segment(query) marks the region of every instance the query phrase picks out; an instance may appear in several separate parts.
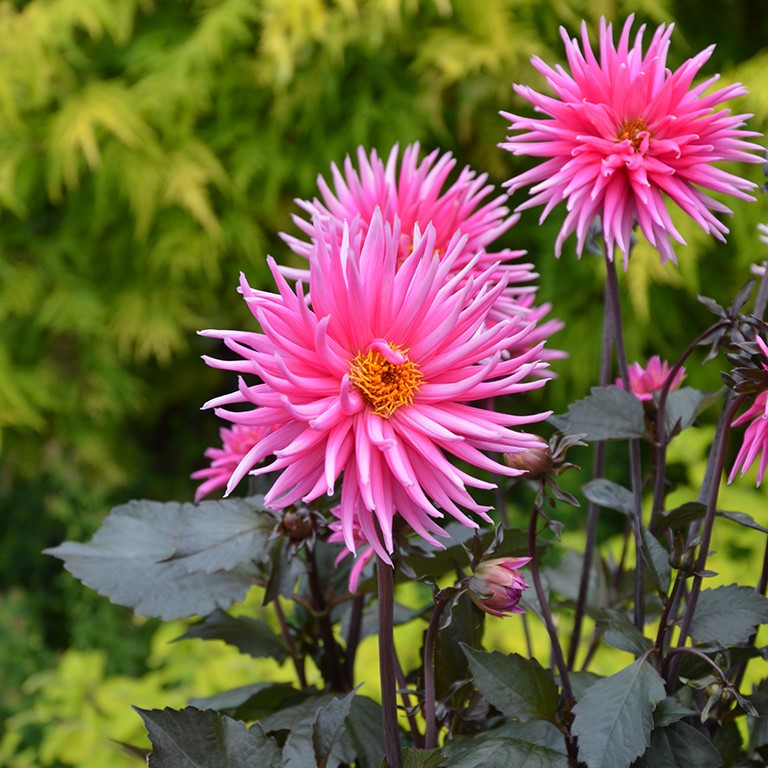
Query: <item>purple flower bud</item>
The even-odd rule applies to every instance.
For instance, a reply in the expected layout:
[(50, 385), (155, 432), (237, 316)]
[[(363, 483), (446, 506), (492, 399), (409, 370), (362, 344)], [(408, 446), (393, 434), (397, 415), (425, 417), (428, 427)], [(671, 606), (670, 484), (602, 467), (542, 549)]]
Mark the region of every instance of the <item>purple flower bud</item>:
[(534, 480), (538, 480), (544, 478), (552, 466), (552, 453), (547, 443), (541, 439), (541, 446), (529, 449), (517, 454), (508, 453), (504, 455), (504, 461), (510, 468), (522, 470), (522, 476)]
[(530, 587), (518, 570), (530, 562), (530, 556), (520, 558), (500, 558), (488, 560), (480, 563), (470, 581), (470, 597), (479, 608), (489, 614), (502, 617), (516, 613), (521, 614), (526, 612), (518, 605), (524, 589)]

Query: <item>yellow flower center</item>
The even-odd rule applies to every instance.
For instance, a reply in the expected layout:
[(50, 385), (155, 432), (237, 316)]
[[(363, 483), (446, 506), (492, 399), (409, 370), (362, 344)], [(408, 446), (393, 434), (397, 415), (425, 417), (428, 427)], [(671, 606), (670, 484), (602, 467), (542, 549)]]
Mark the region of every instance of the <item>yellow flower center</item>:
[[(366, 401), (382, 418), (390, 418), (400, 406), (412, 404), (414, 395), (418, 390), (423, 378), (417, 364), (407, 359), (400, 363), (389, 362), (379, 351), (370, 350), (366, 353), (359, 352), (353, 360), (350, 369), (350, 380), (361, 390)], [(406, 351), (390, 343), (390, 348), (404, 357)]]
[(635, 151), (639, 150), (642, 139), (640, 134), (644, 132), (648, 133), (649, 129), (643, 118), (640, 117), (628, 120), (625, 120), (618, 129), (617, 136), (617, 141), (629, 140)]

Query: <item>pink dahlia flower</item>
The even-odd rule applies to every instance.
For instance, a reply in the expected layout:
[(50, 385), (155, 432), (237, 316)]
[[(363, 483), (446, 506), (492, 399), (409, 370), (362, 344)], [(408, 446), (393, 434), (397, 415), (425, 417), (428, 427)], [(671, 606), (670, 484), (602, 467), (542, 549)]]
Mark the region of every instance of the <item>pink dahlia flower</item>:
[[(264, 499), (267, 505), (278, 508), (332, 494), (341, 475), (340, 518), (346, 547), (355, 552), (355, 527), (387, 563), (393, 550), (393, 527), (398, 514), (422, 539), (438, 545), (435, 536), (447, 535), (436, 521), (447, 513), (468, 526), (477, 527), (464, 508), (488, 521), (487, 508), (475, 502), (466, 487), (495, 487), (465, 471), (467, 465), (512, 477), (520, 473), (483, 453), (515, 453), (539, 445), (539, 438), (511, 428), (546, 419), (547, 413), (521, 416), (495, 412), (470, 403), (540, 388), (547, 381), (541, 378), (540, 345), (530, 347), (519, 356), (502, 358), (502, 353), (531, 334), (531, 325), (516, 317), (488, 326), (486, 317), (506, 284), (486, 274), (465, 281), (465, 273), (477, 268), (474, 260), (450, 278), (467, 239), (456, 235), (438, 256), (433, 226), (414, 239), (413, 250), (399, 266), (400, 224), (389, 225), (376, 212), (366, 232), (358, 221), (345, 226), (341, 242), (333, 229), (319, 227), (310, 257), (311, 307), (301, 282), (292, 290), (272, 258), (268, 260), (279, 293), (255, 292), (242, 276), (240, 289), (263, 332), (205, 331), (203, 335), (219, 338), (241, 359), (226, 361), (205, 358), (211, 366), (259, 376), (260, 383), (250, 385), (241, 379), (237, 391), (207, 403), (220, 416), (240, 424), (274, 428), (241, 461), (228, 483), (228, 491), (247, 473), (282, 472)], [(271, 453), (276, 458), (265, 466), (255, 466)], [(464, 470), (447, 460), (452, 455), (464, 463)], [(239, 410), (226, 410), (228, 404), (238, 404)]]
[(718, 76), (691, 87), (694, 78), (713, 52), (712, 45), (672, 72), (665, 67), (673, 26), (658, 27), (644, 55), (642, 45), (644, 25), (630, 44), (633, 16), (628, 17), (616, 46), (611, 25), (601, 20), (598, 60), (590, 45), (586, 24), (582, 24), (582, 45), (561, 29), (570, 71), (558, 65), (554, 69), (535, 56), (532, 62), (554, 93), (554, 98), (516, 84), (516, 92), (531, 103), (545, 117), (529, 118), (502, 112), (511, 122), (511, 130), (524, 132), (499, 145), (517, 155), (546, 158), (542, 163), (506, 183), (511, 193), (530, 184), (532, 197), (517, 210), (543, 205), (542, 221), (558, 203), (565, 202), (567, 213), (555, 245), (558, 257), (565, 239), (576, 231), (577, 251), (581, 255), (591, 224), (599, 215), (608, 256), (612, 259), (616, 245), (623, 253), (626, 269), (632, 229), (636, 222), (663, 261), (676, 261), (671, 239), (684, 244), (667, 211), (667, 199), (676, 204), (706, 231), (722, 241), (729, 229), (714, 215), (732, 212), (707, 192), (723, 193), (744, 200), (755, 199), (746, 193), (757, 185), (714, 166), (721, 161), (763, 162), (750, 152), (763, 149), (746, 140), (760, 134), (742, 129), (747, 114), (732, 115), (729, 109), (715, 111), (714, 107), (747, 92), (739, 83), (706, 93)]
[[(760, 454), (760, 459), (758, 470), (757, 485), (760, 486), (768, 464), (768, 391), (762, 391), (757, 394), (752, 405), (739, 417), (731, 425), (735, 427), (748, 423), (741, 446), (728, 479), (730, 484), (740, 470), (742, 477)], [(768, 359), (768, 347), (762, 339), (757, 336), (756, 341), (767, 361)], [(761, 363), (764, 370), (768, 371), (768, 364)]]
[[(454, 263), (452, 274), (460, 273), (471, 261), (474, 265), (472, 272), (465, 275), (466, 280), (491, 268), (490, 277), (494, 280), (505, 279), (507, 284), (489, 315), (489, 320), (495, 322), (514, 314), (522, 314), (530, 322), (538, 322), (551, 310), (549, 305), (534, 306), (536, 287), (530, 283), (538, 276), (530, 263), (508, 263), (524, 255), (525, 251), (514, 250), (486, 251), (488, 247), (517, 222), (520, 214), (510, 215), (505, 194), (487, 200), (495, 188), (487, 182), (487, 174), (478, 175), (468, 167), (463, 168), (456, 180), (448, 186), (448, 178), (457, 163), (450, 153), (439, 154), (437, 149), (419, 161), (420, 145), (415, 143), (406, 147), (398, 166), (399, 146), (392, 148), (385, 165), (374, 149), (368, 156), (360, 146), (357, 155), (359, 171), (347, 155), (342, 172), (334, 163), (331, 167), (333, 188), (319, 175), (318, 185), (322, 199), (295, 201), (308, 215), (307, 220), (293, 215), (294, 223), (309, 239), (309, 243), (283, 233), (283, 238), (296, 253), (309, 258), (314, 237), (314, 220), (334, 221), (340, 238), (344, 221), (351, 222), (359, 215), (363, 232), (369, 227), (375, 211), (380, 210), (384, 220), (392, 224), (397, 217), (400, 221), (399, 262), (403, 262), (413, 249), (414, 238), (430, 224), (435, 228), (435, 252), (443, 254), (457, 231), (466, 236), (464, 244)], [(549, 319), (527, 341), (534, 343), (547, 338), (563, 327), (561, 322)], [(284, 274), (298, 278), (306, 277), (306, 271), (283, 269)], [(563, 355), (547, 352), (548, 360)]]
[(479, 564), (470, 582), (470, 597), (480, 609), (492, 615), (503, 617), (513, 614), (522, 614), (526, 611), (519, 606), (523, 591), (530, 587), (518, 569), (526, 565), (532, 560), (529, 556), (520, 558), (500, 558), (488, 560)]
[[(651, 401), (654, 393), (662, 389), (670, 371), (667, 361), (662, 361), (659, 356), (655, 355), (648, 360), (647, 368), (643, 368), (638, 361), (629, 365), (629, 382), (631, 392), (642, 401)], [(675, 375), (669, 387), (670, 392), (678, 389), (685, 375), (685, 371), (681, 368)], [(616, 386), (623, 388), (623, 382), (620, 378), (615, 381)]]
[(228, 428), (222, 428), (219, 433), (221, 438), (222, 448), (212, 447), (208, 448), (204, 454), (211, 461), (210, 466), (196, 471), (191, 475), (192, 479), (203, 481), (196, 490), (194, 501), (198, 502), (212, 492), (226, 487), (235, 469), (243, 459), (260, 440), (270, 431), (270, 427), (252, 426), (235, 424)]

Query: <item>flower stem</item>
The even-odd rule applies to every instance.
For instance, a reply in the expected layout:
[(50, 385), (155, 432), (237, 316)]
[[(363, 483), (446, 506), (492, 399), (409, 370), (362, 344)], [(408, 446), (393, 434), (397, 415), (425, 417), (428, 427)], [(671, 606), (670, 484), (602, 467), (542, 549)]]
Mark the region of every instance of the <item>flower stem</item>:
[[(583, 619), (585, 613), (591, 569), (595, 550), (600, 506), (591, 501), (588, 507), (586, 537), (574, 623), (569, 646), (567, 662), (569, 669), (573, 669), (580, 642)], [(612, 315), (610, 309), (611, 295), (607, 287), (604, 293), (604, 307), (603, 330), (601, 349), (599, 385), (604, 386), (609, 384), (611, 376), (611, 355), (613, 338)], [(602, 478), (605, 470), (605, 442), (596, 443), (594, 452), (593, 479)]]
[(386, 748), (387, 768), (402, 768), (402, 760), (397, 719), (396, 688), (393, 623), (394, 601), (394, 568), (377, 555), (378, 608), (379, 630), (379, 656), (384, 740)]
[(355, 595), (352, 601), (350, 619), (347, 633), (346, 646), (344, 658), (343, 671), (346, 682), (350, 690), (354, 687), (354, 665), (357, 648), (360, 640), (363, 611), (365, 594)]
[[(740, 395), (731, 401), (727, 398), (726, 407), (721, 415), (720, 424), (722, 428), (710, 452), (710, 461), (707, 469), (711, 470), (707, 490), (707, 503), (693, 582), (687, 599), (678, 641), (676, 648), (683, 648), (688, 638), (703, 580), (713, 530), (720, 484), (725, 458), (727, 440), (731, 422), (746, 396)], [(668, 683), (677, 679), (681, 657), (678, 653), (672, 661), (669, 667)]]
[[(644, 585), (645, 581), (645, 562), (642, 544), (642, 471), (639, 439), (629, 439), (631, 484), (633, 499), (633, 525), (635, 540), (636, 561), (634, 618), (636, 627), (642, 631), (645, 621)], [(606, 257), (607, 288), (610, 292), (616, 354), (619, 371), (626, 392), (631, 391), (621, 315), (620, 301), (616, 268), (614, 261)]]
[(339, 658), (338, 646), (334, 636), (327, 603), (325, 596), (319, 581), (316, 558), (312, 549), (307, 548), (307, 571), (310, 593), (323, 645), (324, 670), (323, 670), (326, 681), (334, 690), (347, 691)]
[(278, 620), (280, 625), (282, 638), (288, 649), (296, 672), (298, 683), (302, 689), (307, 689), (307, 684), (304, 667), (304, 659), (299, 655), (283, 610), (281, 605), (279, 596), (276, 596), (273, 602)]
[(540, 493), (533, 506), (528, 529), (528, 554), (531, 558), (529, 566), (543, 620), (550, 638), (552, 657), (560, 675), (564, 698), (568, 709), (572, 708), (574, 701), (568, 670), (561, 647), (539, 571), (536, 555), (536, 544), (538, 520), (540, 509)]
[(430, 621), (427, 628), (424, 643), (423, 673), (424, 677), (424, 713), (426, 724), (424, 742), (424, 749), (430, 749), (437, 746), (436, 701), (434, 657), (435, 646), (440, 617), (448, 601), (448, 597), (444, 594), (437, 597)]

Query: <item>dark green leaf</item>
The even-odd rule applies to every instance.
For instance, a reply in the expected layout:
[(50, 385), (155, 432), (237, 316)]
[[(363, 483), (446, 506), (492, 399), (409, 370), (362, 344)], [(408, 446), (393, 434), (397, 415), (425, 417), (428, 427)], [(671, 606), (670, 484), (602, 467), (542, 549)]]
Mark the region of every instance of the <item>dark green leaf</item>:
[(652, 732), (650, 748), (636, 764), (633, 768), (717, 768), (722, 765), (722, 758), (708, 736), (686, 723), (676, 722), (665, 727), (657, 728)]
[(499, 738), (507, 738), (540, 746), (565, 755), (567, 751), (563, 733), (551, 723), (543, 720), (532, 720), (525, 722), (514, 720), (507, 720), (500, 726), (493, 729), (492, 734)]
[(652, 714), (655, 707), (666, 695), (663, 681), (655, 669), (642, 658), (614, 675), (599, 681), (589, 688), (574, 708), (573, 734), (579, 737), (579, 757), (590, 768), (625, 768), (648, 749), (653, 722)]
[(239, 687), (213, 696), (190, 700), (190, 704), (200, 709), (212, 709), (228, 715), (236, 719), (250, 721), (262, 719), (285, 706), (287, 702), (302, 695), (290, 683), (259, 683)]
[(116, 740), (109, 740), (113, 743), (124, 753), (129, 756), (138, 759), (143, 765), (147, 765), (147, 759), (151, 751), (151, 750), (145, 748), (139, 747)]
[[(64, 560), (65, 566), (76, 578), (117, 604), (132, 607), (139, 615), (168, 619), (209, 614), (217, 608), (225, 608), (244, 597), (255, 578), (248, 567), (234, 562), (219, 571), (192, 571), (193, 566), (208, 567), (214, 563), (224, 564), (223, 553), (228, 552), (241, 563), (243, 557), (256, 558), (260, 553), (257, 544), (263, 533), (263, 516), (242, 500), (237, 504), (204, 501), (202, 505), (135, 501), (114, 508), (89, 543), (66, 542), (45, 552)], [(210, 522), (211, 534), (209, 558), (206, 541), (197, 539), (198, 550), (195, 556), (190, 550), (191, 539), (183, 533), (193, 518), (199, 521), (203, 508)], [(215, 530), (222, 517), (230, 522), (224, 524), (228, 531), (239, 530), (241, 538), (224, 543)], [(183, 557), (177, 545), (183, 537), (186, 542)], [(203, 526), (199, 523), (195, 529), (203, 537)]]
[(582, 489), (585, 496), (589, 501), (602, 507), (619, 511), (629, 516), (633, 515), (634, 505), (632, 492), (619, 484), (604, 478), (597, 478), (584, 485)]
[[(261, 723), (266, 733), (277, 731), (290, 731), (283, 746), (283, 763), (280, 768), (308, 768), (316, 764), (312, 736), (318, 712), (338, 700), (331, 694), (307, 697), (302, 701), (292, 706), (285, 707), (262, 719)], [(331, 752), (330, 763), (334, 761), (350, 763), (355, 759), (355, 749), (349, 734), (345, 733), (335, 742)]]
[(668, 441), (680, 432), (693, 424), (697, 416), (710, 405), (717, 401), (721, 396), (720, 392), (706, 393), (691, 387), (684, 387), (669, 394), (667, 400), (665, 410), (665, 428)]
[(282, 663), (289, 655), (282, 640), (265, 621), (243, 617), (233, 617), (222, 610), (216, 610), (201, 622), (192, 626), (176, 640), (195, 638), (221, 640), (236, 647), (240, 652), (256, 658), (264, 657), (273, 658)]
[[(464, 643), (470, 647), (480, 647), (482, 638), (484, 614), (474, 604), (467, 593), (463, 593), (444, 610), (451, 611), (452, 620), (449, 625), (437, 633), (435, 656), (435, 687), (438, 700), (448, 699), (455, 691), (455, 685), (458, 681), (470, 678), (468, 661), (462, 649)], [(466, 695), (464, 690), (461, 695)]]
[(768, 599), (749, 587), (733, 585), (704, 590), (700, 593), (691, 627), (691, 634), (699, 644), (717, 643), (721, 645), (737, 644), (747, 640), (758, 625), (768, 621)]
[(355, 691), (352, 691), (340, 700), (335, 698), (326, 706), (318, 710), (316, 717), (312, 725), (311, 738), (317, 768), (327, 768), (333, 750), (345, 730), (345, 723), (350, 713)]
[(669, 553), (645, 526), (641, 526), (641, 537), (642, 549), (648, 568), (649, 574), (655, 586), (660, 592), (665, 593), (668, 591), (671, 575), (671, 567), (669, 561)]
[[(706, 505), (698, 502), (690, 502), (663, 514), (660, 519), (659, 527), (655, 533), (660, 536), (667, 528), (675, 531), (687, 529), (690, 523), (704, 518), (706, 511)], [(745, 527), (768, 534), (768, 529), (758, 523), (747, 513), (722, 510), (717, 510), (716, 515)]]
[(277, 768), (281, 761), (281, 753), (274, 740), (267, 738), (258, 723), (249, 729), (245, 724), (209, 710), (203, 711), (190, 707), (180, 711), (170, 709), (158, 710), (146, 710), (136, 709), (144, 721), (153, 748), (147, 762), (151, 768), (251, 768), (257, 765), (266, 768)]
[(264, 595), (263, 604), (267, 605), (279, 596), (292, 596), (298, 579), (304, 569), (300, 559), (292, 556), (292, 546), (290, 541), (286, 536), (273, 539), (267, 550), (267, 560), (269, 564), (269, 578)]
[(590, 396), (571, 404), (566, 414), (560, 415), (551, 419), (561, 431), (571, 435), (582, 434), (587, 441), (615, 440), (633, 438), (641, 438), (646, 436), (646, 424), (642, 403), (637, 397), (614, 385), (603, 387), (592, 387)]
[(403, 750), (403, 768), (438, 768), (445, 764), (445, 758), (440, 748), (427, 749), (407, 748)]
[(354, 697), (350, 714), (346, 722), (346, 735), (350, 739), (356, 754), (356, 768), (379, 768), (385, 749), (383, 734), (382, 715), (380, 706), (370, 698), (358, 695)]
[(569, 676), (571, 684), (572, 691), (576, 700), (581, 700), (588, 689), (604, 678), (593, 672), (582, 670), (575, 670), (570, 672)]
[(606, 643), (611, 646), (628, 652), (637, 657), (646, 652), (653, 644), (651, 640), (645, 637), (642, 633), (626, 615), (617, 611), (606, 611), (607, 618), (599, 623), (607, 625), (603, 637)]
[(678, 721), (685, 717), (694, 716), (698, 716), (698, 712), (685, 706), (677, 699), (673, 697), (665, 697), (657, 706), (653, 713), (654, 727), (659, 728), (669, 725)]
[(535, 659), (527, 659), (517, 654), (506, 655), (496, 652), (488, 653), (465, 646), (463, 650), (467, 657), (475, 686), (489, 702), (507, 716), (516, 718), (522, 721), (537, 719), (555, 721), (557, 712), (558, 696), (558, 689), (551, 671), (542, 667)]
[[(578, 599), (579, 588), (584, 559), (582, 554), (568, 549), (563, 555), (556, 566), (545, 566), (543, 572), (552, 591), (575, 603)], [(587, 604), (590, 610), (596, 610), (603, 607), (607, 603), (608, 593), (605, 575), (598, 558), (593, 558), (591, 569), (589, 573), (587, 599)]]
[(551, 749), (524, 741), (487, 734), (489, 735), (457, 738), (445, 744), (444, 750), (449, 759), (448, 767), (455, 768), (568, 768), (569, 763), (566, 755)]

